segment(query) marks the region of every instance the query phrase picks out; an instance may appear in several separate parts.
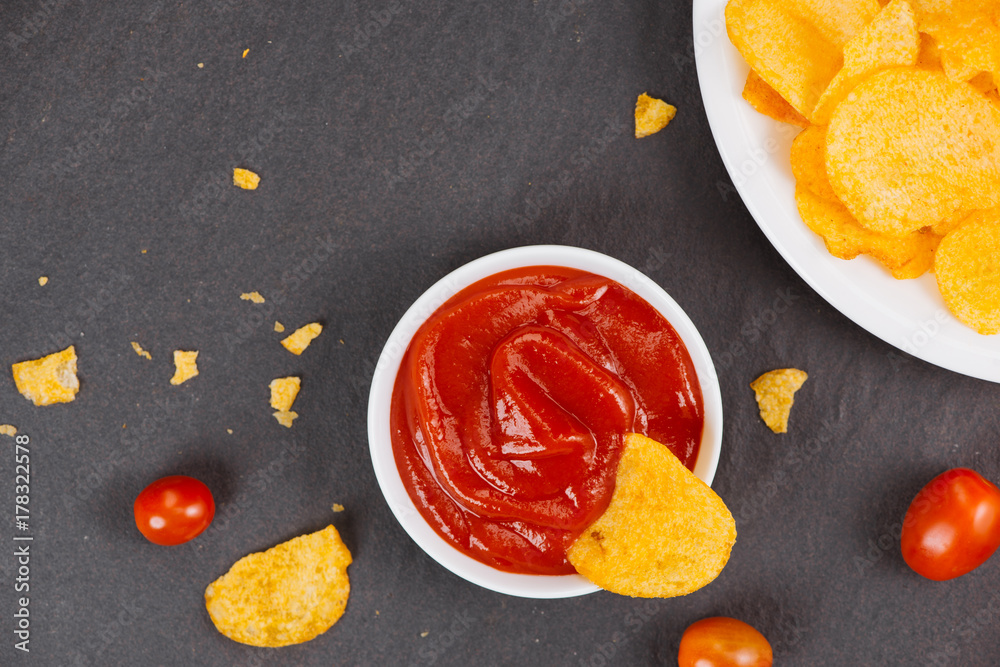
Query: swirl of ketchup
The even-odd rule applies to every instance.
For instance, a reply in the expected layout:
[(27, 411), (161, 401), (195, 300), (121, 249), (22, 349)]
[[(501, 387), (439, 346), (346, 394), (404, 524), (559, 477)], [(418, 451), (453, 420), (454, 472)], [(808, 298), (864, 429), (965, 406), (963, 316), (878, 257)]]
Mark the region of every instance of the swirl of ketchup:
[(503, 571), (537, 574), (568, 574), (574, 572), (564, 553), (579, 534), (605, 511), (612, 495), (625, 433), (639, 432), (665, 444), (690, 469), (696, 460), (704, 419), (701, 391), (689, 354), (674, 329), (658, 311), (629, 289), (607, 278), (565, 267), (536, 266), (502, 272), (473, 284), (447, 301), (419, 328), (405, 354), (392, 393), (391, 428), (394, 456), (404, 485), (421, 514), (442, 538), (469, 556)]

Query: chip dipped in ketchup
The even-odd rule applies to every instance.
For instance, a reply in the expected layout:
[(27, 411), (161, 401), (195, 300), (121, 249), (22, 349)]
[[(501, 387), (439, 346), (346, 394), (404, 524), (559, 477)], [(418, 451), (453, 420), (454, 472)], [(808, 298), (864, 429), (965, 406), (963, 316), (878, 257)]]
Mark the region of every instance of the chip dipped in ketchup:
[(655, 308), (626, 287), (605, 277), (565, 267), (535, 266), (501, 272), (470, 285), (439, 307), (416, 332), (404, 356), (393, 388), (390, 425), (394, 458), (405, 488), (421, 515), (445, 541), (474, 559), (509, 573), (556, 575), (574, 573), (565, 552), (579, 534), (603, 513), (610, 501), (625, 434), (636, 431), (664, 444), (690, 469), (696, 462), (704, 421), (702, 394), (690, 355), (673, 327)]

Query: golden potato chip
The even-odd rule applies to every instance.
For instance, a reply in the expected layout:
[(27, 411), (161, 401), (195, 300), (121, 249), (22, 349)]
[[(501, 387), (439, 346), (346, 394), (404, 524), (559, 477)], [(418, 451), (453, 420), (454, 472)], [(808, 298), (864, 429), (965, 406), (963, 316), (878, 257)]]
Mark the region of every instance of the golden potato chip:
[(138, 356), (144, 357), (148, 360), (151, 360), (151, 356), (149, 352), (143, 349), (139, 343), (132, 341), (131, 346)]
[(47, 276), (42, 276), (38, 278), (38, 284), (41, 286), (45, 286), (49, 280)]
[(241, 300), (247, 300), (251, 301), (256, 304), (264, 303), (265, 301), (264, 297), (258, 292), (254, 291), (249, 293), (242, 293), (240, 297)]
[(294, 354), (299, 355), (308, 347), (312, 340), (322, 333), (322, 326), (318, 323), (311, 323), (298, 329), (280, 342), (286, 349)]
[(250, 554), (236, 562), (228, 572), (207, 587), (205, 593), (206, 609), (220, 633), (237, 642), (262, 647), (280, 647), (309, 641), (330, 628), (344, 614), (350, 590), (347, 568), (352, 562), (351, 554), (332, 525), (322, 530), (295, 538), (263, 552)]
[(248, 190), (254, 190), (258, 187), (260, 180), (260, 176), (251, 171), (240, 168), (235, 168), (233, 174), (233, 184), (241, 188)]
[(755, 71), (802, 115), (809, 119), (821, 95), (842, 66), (842, 52), (844, 45), (867, 25), (881, 9), (877, 0), (841, 0), (835, 3), (828, 0), (729, 0), (725, 12), (727, 29), (732, 42)]
[(843, 57), (844, 64), (822, 95), (810, 117), (814, 124), (826, 125), (836, 107), (862, 79), (873, 73), (894, 66), (908, 66), (916, 64), (920, 48), (920, 40), (913, 11), (907, 0), (894, 0), (884, 7), (869, 25), (844, 46)]
[(961, 55), (964, 66), (973, 68), (977, 71), (990, 71), (996, 77), (1000, 72), (1000, 8), (994, 0), (912, 0), (920, 31), (932, 35), (944, 51)]
[(199, 373), (196, 361), (198, 355), (198, 351), (188, 351), (174, 350), (175, 375), (171, 378), (170, 383), (174, 385), (178, 385), (198, 375)]
[(735, 521), (722, 500), (675, 457), (666, 446), (639, 434), (628, 434), (617, 471), (616, 485), (608, 509), (576, 539), (567, 552), (567, 558), (580, 574), (606, 590), (635, 597), (671, 597), (689, 594), (712, 582), (726, 565), (736, 538)]
[(0, 434), (9, 436), (14, 438), (17, 434), (17, 429), (13, 425), (5, 424), (0, 424)]
[(916, 68), (892, 68), (865, 78), (835, 110), (827, 132), (826, 153), (827, 174), (836, 194), (860, 224), (874, 231), (900, 235), (934, 224), (960, 210), (991, 208), (1000, 203), (1000, 111), (970, 86), (949, 80), (945, 75)]
[(826, 131), (823, 127), (813, 126), (799, 133), (793, 141), (790, 154), (790, 160), (792, 172), (797, 184), (805, 187), (822, 198), (834, 201), (838, 201), (826, 173)]
[(641, 138), (651, 135), (663, 129), (676, 116), (676, 108), (659, 99), (653, 98), (644, 93), (638, 97), (635, 107), (635, 138)]
[(287, 428), (291, 428), (294, 420), (298, 418), (299, 415), (294, 411), (280, 410), (272, 414), (278, 422), (278, 423)]
[(972, 213), (971, 211), (958, 211), (951, 215), (931, 226), (931, 230), (937, 235), (943, 237), (953, 230), (960, 226)]
[(300, 385), (301, 381), (299, 377), (291, 376), (287, 377), (274, 379), (269, 386), (271, 395), (270, 400), (271, 407), (280, 411), (286, 411), (290, 409), (300, 390)]
[(937, 252), (934, 267), (939, 289), (949, 310), (962, 322), (981, 334), (990, 335), (1000, 332), (1000, 208), (989, 211), (978, 211), (972, 214), (957, 228), (945, 236)]
[(808, 378), (807, 372), (792, 368), (772, 370), (765, 373), (752, 382), (750, 386), (754, 390), (761, 417), (767, 426), (775, 433), (786, 433), (789, 416), (794, 400), (794, 394)]
[(38, 406), (69, 402), (73, 401), (79, 389), (79, 382), (77, 376), (77, 358), (75, 352), (75, 347), (71, 345), (62, 351), (48, 355), (39, 359), (12, 364), (13, 376), (17, 390), (26, 398)]
[(809, 121), (797, 111), (776, 91), (761, 78), (754, 70), (750, 70), (743, 91), (742, 96), (755, 110), (780, 122), (784, 122), (804, 128), (809, 126)]
[(285, 331), (285, 327), (279, 321), (275, 321), (274, 326), (274, 331), (279, 333)]

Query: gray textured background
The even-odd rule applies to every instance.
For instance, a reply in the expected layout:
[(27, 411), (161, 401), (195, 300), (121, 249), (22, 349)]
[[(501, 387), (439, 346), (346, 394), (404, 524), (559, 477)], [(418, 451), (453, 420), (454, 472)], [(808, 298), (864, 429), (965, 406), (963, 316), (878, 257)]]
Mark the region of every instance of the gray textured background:
[[(939, 471), (964, 464), (997, 481), (998, 386), (942, 371), (895, 351), (830, 308), (777, 256), (738, 199), (717, 186), (729, 182), (711, 138), (696, 82), (687, 2), (599, 3), (569, 0), (512, 3), (412, 2), (83, 2), (79, 0), (11, 0), (0, 9), (0, 366), (77, 345), (82, 388), (74, 403), (37, 409), (17, 394), (9, 372), (0, 373), (0, 422), (11, 422), (32, 438), (31, 654), (13, 651), (12, 526), (0, 534), (0, 663), (62, 665), (673, 664), (683, 628), (705, 615), (732, 615), (754, 624), (772, 641), (779, 665), (937, 664), (1000, 664), (996, 626), (1000, 562), (948, 583), (926, 582), (904, 566), (894, 534), (912, 495)], [(495, 250), (532, 243), (561, 243), (599, 250), (647, 272), (685, 308), (703, 334), (719, 368), (727, 426), (715, 487), (737, 516), (739, 536), (730, 564), (714, 584), (683, 599), (643, 602), (604, 593), (563, 601), (532, 601), (496, 595), (459, 580), (425, 556), (398, 526), (379, 493), (367, 454), (365, 407), (372, 366), (393, 325), (424, 288), (460, 264)], [(352, 594), (344, 619), (314, 642), (277, 650), (241, 646), (216, 633), (203, 607), (203, 589), (239, 558), (333, 521), (353, 553)], [(197, 475), (215, 491), (219, 512), (211, 530), (188, 545), (167, 549), (148, 544), (133, 527), (130, 502), (148, 482), (171, 472)], [(786, 436), (775, 436), (760, 422), (748, 383), (761, 372), (789, 364), (809, 371)], [(678, 106), (678, 116), (664, 132), (638, 142), (630, 136), (633, 100), (645, 90)], [(284, 430), (270, 417), (266, 384), (292, 372), (304, 378), (293, 429)], [(270, 328), (277, 318), (291, 328), (319, 319), (327, 329), (300, 358), (286, 353)], [(174, 349), (199, 349), (201, 375), (178, 388), (168, 384)], [(13, 444), (0, 451), (0, 496), (13, 514)], [(233, 166), (249, 167), (263, 177), (259, 190), (247, 193), (228, 184)], [(263, 307), (238, 300), (252, 289), (269, 298)], [(131, 352), (131, 339), (152, 351), (151, 363)]]

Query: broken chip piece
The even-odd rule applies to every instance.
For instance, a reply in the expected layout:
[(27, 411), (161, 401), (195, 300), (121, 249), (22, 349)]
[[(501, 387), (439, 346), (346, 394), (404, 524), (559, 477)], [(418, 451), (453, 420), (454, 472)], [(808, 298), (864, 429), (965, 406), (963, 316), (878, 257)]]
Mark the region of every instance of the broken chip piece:
[(174, 350), (175, 375), (171, 378), (170, 383), (174, 385), (178, 385), (198, 375), (199, 373), (196, 361), (198, 355), (198, 351), (188, 351)]
[(345, 508), (342, 504), (336, 503), (334, 503), (331, 508), (333, 512), (338, 513), (342, 512), (346, 509)]
[(150, 353), (142, 348), (138, 342), (132, 341), (131, 346), (138, 356), (144, 357), (148, 360), (151, 360), (151, 356)]
[(269, 385), (271, 394), (270, 403), (271, 407), (280, 411), (286, 411), (290, 409), (300, 389), (301, 381), (299, 377), (287, 377), (274, 379)]
[(751, 69), (746, 80), (742, 96), (755, 110), (776, 120), (805, 128), (810, 126), (809, 121), (796, 110), (776, 91), (759, 76), (755, 71)]
[(205, 591), (206, 609), (220, 633), (237, 642), (259, 647), (280, 647), (309, 641), (324, 632), (340, 619), (346, 607), (350, 590), (347, 568), (352, 562), (351, 554), (332, 525), (322, 530), (295, 538), (263, 552), (251, 554), (237, 561), (227, 573), (208, 586)]
[(791, 408), (794, 402), (794, 394), (808, 378), (807, 372), (792, 368), (785, 368), (766, 372), (750, 384), (755, 393), (761, 417), (767, 426), (775, 433), (786, 433)]
[(299, 355), (307, 348), (313, 339), (320, 335), (323, 327), (318, 323), (310, 323), (298, 329), (280, 342), (286, 349), (294, 354)]
[(287, 428), (291, 428), (293, 421), (299, 416), (296, 412), (283, 410), (273, 413), (274, 418), (278, 421), (278, 423)]
[(0, 434), (9, 436), (14, 438), (17, 434), (17, 429), (13, 425), (5, 424), (0, 424)]
[(47, 276), (42, 276), (38, 278), (38, 284), (41, 286), (45, 286), (49, 280)]
[(279, 333), (285, 331), (285, 327), (279, 321), (275, 321), (274, 326), (274, 331)]
[(258, 187), (260, 180), (259, 175), (246, 169), (238, 168), (234, 168), (233, 177), (233, 184), (241, 188), (248, 190), (254, 190)]
[(79, 381), (76, 375), (77, 369), (77, 358), (75, 352), (75, 347), (71, 345), (62, 351), (37, 359), (13, 364), (12, 369), (14, 380), (18, 391), (37, 406), (42, 406), (73, 401), (79, 389)]
[(642, 435), (633, 433), (625, 436), (625, 446), (618, 467), (615, 488), (608, 509), (576, 539), (567, 552), (567, 558), (580, 574), (606, 590), (635, 597), (671, 597), (689, 594), (712, 582), (726, 565), (736, 538), (736, 525), (731, 513), (715, 492), (682, 464), (667, 447)]
[(251, 301), (256, 304), (264, 303), (265, 301), (264, 297), (258, 292), (254, 291), (249, 293), (242, 293), (240, 297), (241, 300), (247, 300)]
[(648, 136), (662, 130), (676, 116), (676, 108), (659, 99), (653, 98), (644, 93), (638, 97), (635, 107), (635, 137), (640, 138)]

